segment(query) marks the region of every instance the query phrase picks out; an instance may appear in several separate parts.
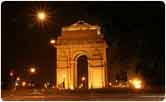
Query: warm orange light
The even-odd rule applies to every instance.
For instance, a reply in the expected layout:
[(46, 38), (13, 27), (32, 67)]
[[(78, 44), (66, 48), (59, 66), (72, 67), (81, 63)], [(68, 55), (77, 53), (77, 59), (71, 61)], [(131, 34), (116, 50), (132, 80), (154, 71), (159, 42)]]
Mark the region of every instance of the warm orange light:
[(16, 82), (15, 85), (16, 86), (20, 85)]
[(109, 82), (109, 86), (112, 86), (112, 84), (113, 83)]
[(53, 90), (55, 87), (56, 86), (52, 86)]
[(48, 87), (47, 83), (44, 83), (44, 87), (47, 88)]
[(30, 72), (33, 73), (37, 72), (36, 71), (36, 68), (32, 68), (34, 67), (30, 68)]
[(142, 81), (140, 79), (136, 78), (130, 81), (130, 82), (133, 86), (133, 87), (137, 89), (141, 89), (142, 87)]
[(41, 11), (37, 13), (37, 18), (41, 21), (47, 20), (46, 19), (46, 13), (43, 11)]
[(23, 88), (24, 87), (26, 86), (26, 82), (24, 80), (22, 83)]
[(63, 78), (66, 78), (66, 74), (63, 74)]
[(86, 80), (86, 77), (82, 77), (81, 79), (82, 81)]
[(70, 85), (70, 89), (73, 90), (74, 90), (74, 89), (73, 85)]
[(79, 86), (79, 88), (82, 88), (83, 87), (83, 83), (82, 82)]
[(55, 40), (50, 40), (51, 45), (52, 44), (55, 44)]
[(19, 81), (20, 79), (20, 77), (17, 77), (16, 80)]

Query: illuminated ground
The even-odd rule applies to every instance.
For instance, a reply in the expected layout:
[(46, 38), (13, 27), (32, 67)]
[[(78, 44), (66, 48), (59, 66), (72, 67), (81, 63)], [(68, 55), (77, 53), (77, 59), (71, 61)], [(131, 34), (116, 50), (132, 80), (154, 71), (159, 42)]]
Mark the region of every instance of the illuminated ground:
[(2, 91), (2, 99), (5, 100), (49, 100), (47, 101), (60, 100), (64, 101), (66, 100), (71, 101), (75, 100), (77, 101), (82, 100), (86, 100), (96, 101), (94, 100), (101, 101), (99, 100), (104, 101), (159, 101), (163, 100), (165, 96), (164, 93), (157, 92), (153, 93), (155, 92), (137, 92), (139, 91), (132, 92), (125, 90), (124, 89), (121, 93), (119, 90), (117, 92), (113, 92), (116, 90), (110, 91), (106, 91), (106, 92), (99, 90), (101, 91), (84, 91), (86, 90), (74, 92), (70, 91), (64, 91), (56, 92), (52, 90), (43, 91), (43, 92), (39, 90), (33, 90), (33, 91), (29, 89), (30, 90), (26, 89), (27, 90), (23, 89), (25, 90), (17, 90), (17, 92), (6, 91)]

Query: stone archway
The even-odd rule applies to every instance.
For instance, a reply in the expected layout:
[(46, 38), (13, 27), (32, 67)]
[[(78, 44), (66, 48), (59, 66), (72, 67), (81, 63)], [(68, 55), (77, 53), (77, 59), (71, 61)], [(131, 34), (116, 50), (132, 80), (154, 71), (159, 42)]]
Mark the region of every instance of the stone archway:
[(88, 88), (88, 59), (86, 55), (81, 55), (83, 56), (79, 56), (76, 61), (77, 61), (77, 84), (78, 88)]
[[(74, 67), (73, 72), (73, 82), (74, 88), (79, 88), (79, 87), (81, 83), (84, 84), (84, 87), (81, 88), (88, 88), (89, 76), (88, 78), (89, 74), (89, 61), (90, 55), (85, 51), (79, 50), (81, 51), (78, 51), (74, 52), (74, 56), (73, 58), (74, 64), (73, 69)], [(80, 64), (85, 64), (86, 69), (85, 67), (85, 74), (84, 71), (80, 70), (84, 67)], [(80, 63), (80, 60), (84, 61), (82, 62), (84, 63)], [(78, 72), (80, 71), (81, 73)]]
[(88, 89), (95, 88), (100, 88), (105, 87), (105, 83), (107, 83), (107, 56), (106, 52), (107, 44), (98, 31), (100, 30), (100, 27), (96, 25), (91, 25), (85, 22), (81, 22), (79, 21), (69, 26), (63, 27), (62, 30), (61, 36), (58, 36), (58, 37), (55, 44), (54, 45), (57, 49), (57, 66), (56, 68), (57, 78), (56, 82), (57, 86), (61, 88), (63, 85), (65, 89), (73, 89), (78, 88), (80, 83), (80, 78), (84, 75), (77, 77), (78, 74), (77, 71), (79, 65), (77, 63), (81, 56), (85, 56), (88, 57), (83, 60), (87, 63), (88, 63), (87, 67), (86, 67), (88, 75), (86, 74), (87, 79), (86, 77), (87, 82), (86, 87), (88, 87)]

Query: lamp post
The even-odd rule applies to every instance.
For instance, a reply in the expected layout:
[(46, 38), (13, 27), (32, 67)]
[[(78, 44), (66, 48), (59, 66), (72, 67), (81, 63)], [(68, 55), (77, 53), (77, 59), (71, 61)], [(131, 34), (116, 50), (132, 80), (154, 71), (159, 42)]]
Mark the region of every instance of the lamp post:
[(10, 78), (11, 76), (12, 86), (12, 90), (14, 87), (14, 91), (16, 91), (16, 71), (15, 70), (11, 70), (9, 73)]
[[(30, 72), (28, 73), (32, 75), (33, 73), (33, 75), (37, 73), (37, 71), (35, 67), (31, 67), (27, 70)], [(33, 82), (33, 79), (31, 79), (31, 84), (35, 84)], [(33, 77), (34, 76), (30, 77), (33, 78)]]

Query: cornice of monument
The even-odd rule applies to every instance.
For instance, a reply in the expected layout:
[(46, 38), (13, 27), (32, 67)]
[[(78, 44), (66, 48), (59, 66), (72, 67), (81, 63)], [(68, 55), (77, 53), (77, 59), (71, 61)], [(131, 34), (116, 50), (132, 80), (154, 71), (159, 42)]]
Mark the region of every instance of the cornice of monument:
[(85, 30), (95, 30), (100, 31), (100, 26), (96, 25), (93, 25), (89, 24), (82, 20), (78, 20), (77, 22), (73, 24), (62, 28), (62, 32), (67, 31), (72, 31)]

